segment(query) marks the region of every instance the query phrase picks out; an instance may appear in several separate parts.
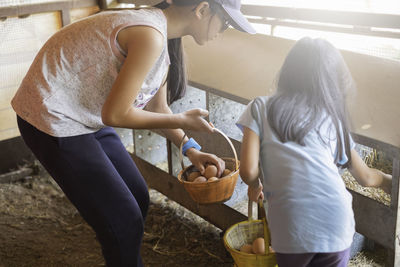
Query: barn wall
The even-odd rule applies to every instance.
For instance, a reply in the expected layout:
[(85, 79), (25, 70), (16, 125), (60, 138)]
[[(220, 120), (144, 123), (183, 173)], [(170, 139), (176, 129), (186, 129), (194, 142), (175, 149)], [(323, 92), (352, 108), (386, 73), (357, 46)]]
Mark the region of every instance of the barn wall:
[[(294, 41), (260, 34), (250, 35), (229, 29), (219, 38), (203, 46), (199, 46), (190, 38), (185, 38), (184, 43), (188, 61), (188, 70), (191, 82), (234, 95), (243, 100), (248, 100), (261, 95), (269, 95), (273, 92), (269, 90), (273, 85), (275, 77)], [(357, 86), (357, 91), (350, 103), (350, 111), (354, 125), (354, 132), (364, 136), (400, 147), (400, 107), (398, 103), (400, 96), (400, 62), (347, 51), (341, 51), (344, 58), (349, 67)]]

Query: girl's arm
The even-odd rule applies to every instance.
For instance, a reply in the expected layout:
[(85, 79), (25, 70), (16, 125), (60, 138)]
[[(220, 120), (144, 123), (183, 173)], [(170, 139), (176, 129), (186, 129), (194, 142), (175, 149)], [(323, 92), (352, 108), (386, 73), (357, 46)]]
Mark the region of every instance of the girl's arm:
[(240, 167), (240, 175), (242, 179), (248, 186), (248, 195), (250, 200), (257, 202), (259, 198), (263, 199), (263, 195), (262, 190), (263, 188), (259, 178), (259, 162), (260, 144), (260, 140), (258, 135), (253, 131), (247, 127), (243, 126), (243, 137), (241, 146)]
[(132, 106), (138, 94), (145, 78), (160, 55), (163, 47), (163, 35), (154, 28), (143, 26), (135, 26), (122, 30), (120, 34), (124, 37), (120, 44), (128, 53), (123, 65), (102, 108), (102, 119), (104, 124), (116, 127), (138, 129), (171, 128), (176, 128), (191, 129), (201, 131), (212, 132), (212, 127), (201, 117), (208, 116), (208, 111), (200, 109), (196, 109), (177, 114), (161, 114), (138, 109)]
[[(217, 166), (218, 171), (217, 175), (221, 175), (225, 168), (225, 163), (223, 160), (212, 154), (202, 152), (197, 150), (193, 148), (191, 148), (186, 151), (186, 154), (189, 159), (203, 175), (204, 173), (206, 163), (211, 163)], [(167, 103), (167, 86), (165, 82), (164, 84), (157, 93), (149, 102), (146, 106), (146, 110), (159, 113), (166, 114), (173, 114)], [(184, 134), (183, 130), (179, 129), (161, 129), (165, 136), (178, 147), (179, 147)], [(188, 137), (185, 137), (184, 143), (188, 141)]]
[(351, 164), (349, 170), (352, 175), (357, 181), (360, 185), (368, 187), (378, 187), (384, 190), (386, 193), (391, 194), (392, 180), (392, 175), (386, 174), (379, 170), (371, 168), (369, 168), (353, 148), (351, 151)]

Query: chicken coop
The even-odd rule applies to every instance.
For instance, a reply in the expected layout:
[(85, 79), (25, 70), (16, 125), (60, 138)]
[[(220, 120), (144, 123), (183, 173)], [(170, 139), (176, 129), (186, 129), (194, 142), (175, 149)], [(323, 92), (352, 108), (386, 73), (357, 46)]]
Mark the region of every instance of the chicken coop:
[[(185, 96), (171, 105), (171, 109), (175, 114), (196, 107), (209, 110), (208, 120), (228, 136), (239, 156), (242, 134), (235, 124), (247, 104), (257, 96), (271, 95), (276, 76), (287, 54), (296, 41), (305, 35), (325, 38), (339, 48), (355, 81), (357, 89), (349, 105), (352, 124), (352, 136), (363, 159), (370, 165), (392, 174), (392, 190), (390, 196), (379, 189), (367, 189), (357, 184), (349, 173), (342, 173), (346, 186), (352, 195), (357, 232), (366, 240), (379, 244), (388, 251), (386, 261), (387, 266), (400, 266), (400, 216), (399, 212), (400, 138), (400, 4), (394, 1), (384, 9), (379, 1), (355, 1), (354, 7), (349, 4), (343, 9), (326, 4), (326, 8), (317, 4), (296, 6), (295, 1), (254, 1), (242, 1), (242, 11), (257, 30), (257, 34), (251, 35), (229, 29), (212, 42), (200, 47), (189, 37), (183, 37), (183, 45), (187, 62), (188, 82), (189, 86)], [(34, 172), (28, 165), (36, 159), (25, 145), (19, 133), (15, 114), (10, 103), (37, 52), (49, 37), (63, 27), (107, 8), (123, 8), (147, 4), (151, 1), (120, 0), (116, 1), (96, 0), (4, 0), (0, 4), (0, 183), (10, 183)], [(194, 201), (177, 178), (183, 167), (191, 164), (185, 157), (182, 167), (179, 148), (166, 139), (159, 130), (137, 130), (117, 128), (118, 134), (149, 186), (224, 231), (234, 224), (247, 219), (247, 186), (239, 178), (231, 198), (223, 203), (199, 204)], [(232, 149), (223, 137), (217, 134), (209, 134), (187, 131), (188, 136), (196, 139), (204, 151), (215, 154), (220, 157), (234, 157)]]

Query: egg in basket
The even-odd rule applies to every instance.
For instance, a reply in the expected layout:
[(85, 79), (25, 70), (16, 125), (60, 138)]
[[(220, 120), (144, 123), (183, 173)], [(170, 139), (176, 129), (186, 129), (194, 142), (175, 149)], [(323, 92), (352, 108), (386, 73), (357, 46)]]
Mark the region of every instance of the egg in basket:
[(234, 158), (229, 158), (221, 157), (225, 162), (225, 169), (221, 177), (217, 177), (217, 167), (211, 164), (207, 166), (203, 177), (193, 164), (185, 168), (183, 163), (182, 148), (183, 142), (181, 142), (180, 149), (180, 158), (182, 169), (178, 175), (178, 179), (183, 185), (186, 190), (194, 201), (200, 204), (207, 204), (224, 202), (231, 198), (237, 182), (239, 173), (239, 163), (236, 151), (230, 139), (221, 131), (215, 128), (214, 131), (222, 135), (228, 142), (234, 154)]

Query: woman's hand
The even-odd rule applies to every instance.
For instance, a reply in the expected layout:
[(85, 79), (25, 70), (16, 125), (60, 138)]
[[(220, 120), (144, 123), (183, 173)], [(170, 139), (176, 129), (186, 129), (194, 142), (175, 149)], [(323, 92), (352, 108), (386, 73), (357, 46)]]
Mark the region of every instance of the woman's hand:
[(191, 148), (186, 151), (186, 155), (192, 163), (199, 171), (203, 176), (206, 166), (206, 164), (209, 163), (213, 164), (217, 167), (218, 171), (217, 176), (220, 177), (225, 168), (225, 162), (220, 158), (213, 154), (201, 152), (193, 148)]
[(259, 179), (257, 179), (257, 181), (254, 185), (252, 184), (248, 186), (248, 196), (250, 200), (257, 203), (259, 199), (263, 200), (264, 198), (263, 190), (263, 186)]
[(202, 117), (204, 117), (208, 116), (209, 112), (206, 110), (199, 108), (195, 108), (197, 109), (193, 109), (180, 113), (182, 125), (182, 129), (188, 129), (198, 131), (212, 133), (213, 131), (213, 127)]

